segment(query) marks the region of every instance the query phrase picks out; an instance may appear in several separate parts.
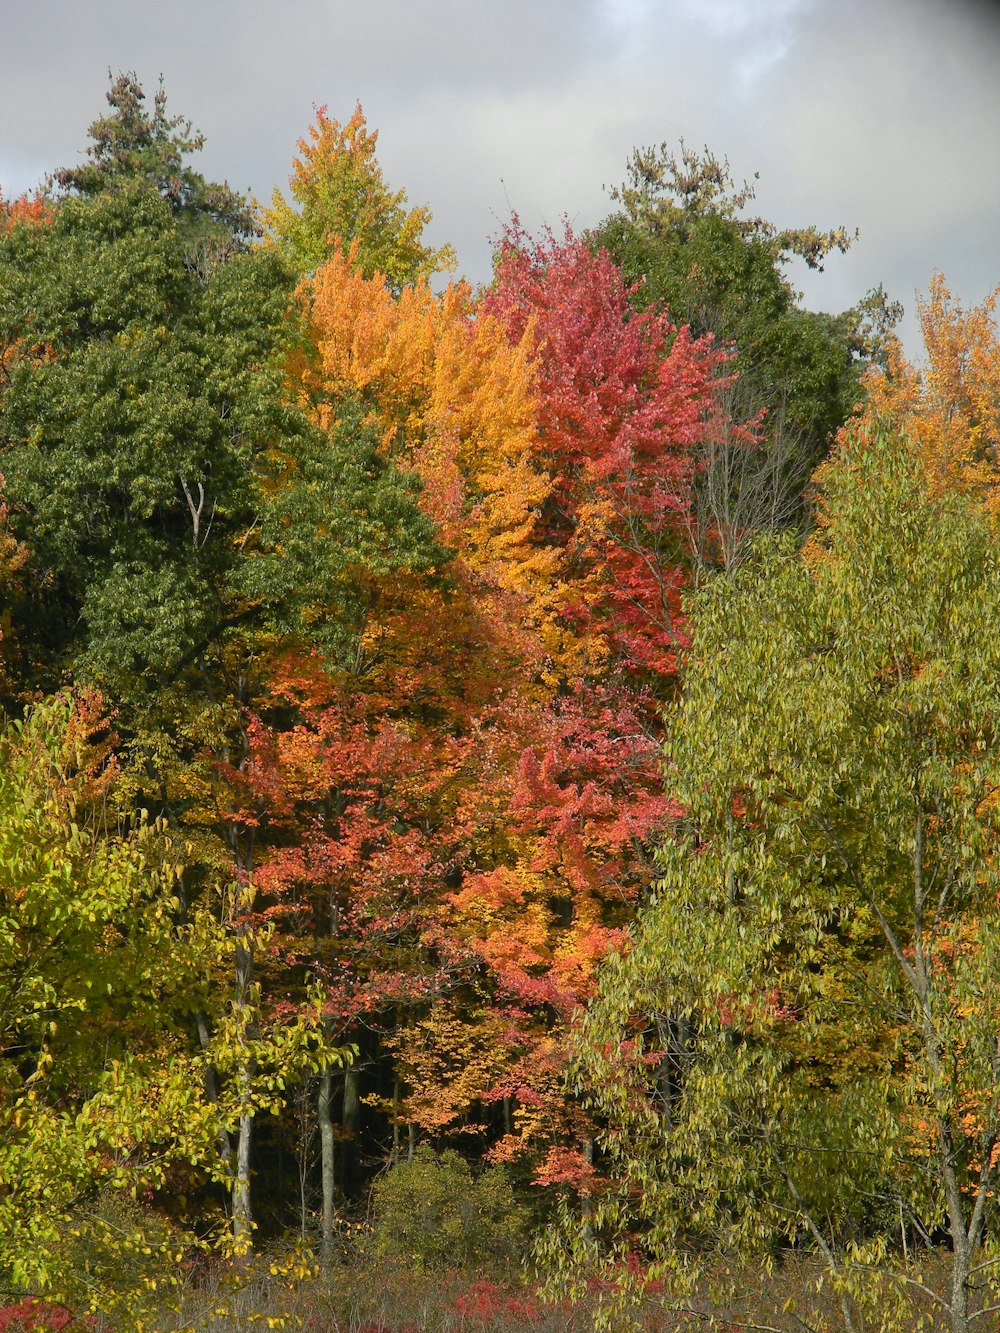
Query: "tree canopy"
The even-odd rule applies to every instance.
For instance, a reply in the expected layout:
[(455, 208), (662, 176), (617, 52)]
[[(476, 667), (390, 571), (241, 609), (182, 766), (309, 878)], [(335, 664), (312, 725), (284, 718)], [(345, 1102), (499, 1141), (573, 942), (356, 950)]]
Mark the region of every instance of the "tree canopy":
[[(63, 1300), (62, 1324), (98, 1311), (125, 1329), (164, 1327), (163, 1283), (180, 1298), (232, 1283), (244, 1322), (263, 1282), (338, 1281), (337, 1256), (434, 1272), (461, 1239), (470, 1262), (498, 1263), (538, 1234), (561, 1284), (616, 1330), (639, 1291), (715, 1319), (704, 1282), (772, 1263), (776, 1287), (821, 1264), (824, 1285), (759, 1324), (903, 1331), (933, 1308), (958, 1333), (989, 1317), (997, 1230), (997, 746), (1000, 598), (996, 485), (998, 353), (993, 300), (965, 309), (937, 276), (918, 310), (929, 355), (919, 368), (903, 359), (884, 290), (838, 315), (805, 310), (788, 263), (818, 267), (852, 241), (846, 230), (786, 229), (751, 214), (752, 195), (713, 154), (642, 149), (594, 233), (503, 226), (488, 285), (443, 280), (455, 256), (429, 240), (430, 214), (387, 180), (360, 107), (342, 124), (321, 108), (300, 144), (288, 191), (263, 210), (197, 172), (201, 135), (122, 74), (82, 158), (30, 197), (0, 202), (0, 800), (0, 1257), (0, 1329)], [(456, 1318), (482, 1322), (485, 1298), (455, 1303)]]
[[(592, 1228), (641, 1219), (655, 1255), (669, 1267), (687, 1235), (753, 1250), (771, 1236), (815, 1244), (828, 1262), (848, 1327), (864, 1327), (865, 1312), (889, 1326), (885, 1292), (864, 1282), (883, 1263), (889, 1238), (902, 1225), (950, 1236), (953, 1283), (945, 1301), (953, 1330), (968, 1329), (970, 1292), (988, 1272), (1000, 1107), (996, 1089), (996, 993), (989, 946), (998, 928), (995, 869), (1000, 709), (997, 660), (981, 629), (1000, 613), (1000, 561), (985, 515), (967, 496), (934, 493), (928, 468), (906, 437), (880, 426), (850, 430), (822, 474), (818, 531), (803, 552), (784, 542), (760, 550), (752, 567), (707, 589), (692, 609), (694, 630), (682, 698), (667, 717), (667, 773), (683, 812), (663, 849), (655, 896), (637, 917), (633, 947), (609, 967), (582, 1031), (580, 1077), (609, 1124), (605, 1144), (621, 1192), (597, 1203)], [(909, 1303), (902, 1289), (892, 1296), (899, 1320)]]

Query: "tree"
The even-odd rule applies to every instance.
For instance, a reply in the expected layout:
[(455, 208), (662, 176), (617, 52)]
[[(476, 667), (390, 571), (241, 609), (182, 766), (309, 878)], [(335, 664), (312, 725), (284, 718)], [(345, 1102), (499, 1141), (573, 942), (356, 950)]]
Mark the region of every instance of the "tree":
[[(377, 457), (349, 407), (322, 434), (285, 398), (284, 379), (291, 277), (274, 251), (247, 251), (215, 205), (218, 189), (179, 161), (201, 142), (177, 134), (178, 119), (166, 119), (161, 91), (152, 123), (140, 115), (141, 94), (127, 78), (108, 93), (115, 114), (93, 125), (95, 165), (60, 174), (68, 190), (50, 226), (17, 225), (0, 237), (0, 328), (21, 353), (7, 366), (0, 404), (0, 443), (14, 533), (29, 535), (34, 568), (46, 595), (34, 625), (55, 670), (67, 664), (113, 690), (145, 673), (148, 685), (174, 678), (211, 648), (251, 624), (287, 633), (337, 621), (348, 570), (373, 559), (399, 567), (390, 549), (424, 544), (424, 564), (440, 557), (412, 503), (413, 487)], [(206, 234), (226, 242), (206, 267), (191, 256)]]
[[(136, 1331), (158, 1327), (169, 1291), (156, 1296), (157, 1284), (179, 1285), (183, 1251), (199, 1243), (193, 1234), (126, 1203), (209, 1186), (233, 1188), (235, 1165), (218, 1147), (247, 1109), (275, 1111), (303, 1069), (343, 1063), (351, 1054), (324, 1041), (318, 1016), (299, 1010), (269, 1029), (253, 996), (234, 1006), (225, 980), (241, 948), (264, 948), (267, 933), (252, 924), (237, 934), (211, 912), (211, 902), (183, 904), (183, 867), (167, 824), (141, 815), (109, 827), (121, 775), (113, 732), (99, 696), (64, 694), (40, 704), (0, 734), (0, 1179), (0, 1271), (17, 1291), (60, 1299), (79, 1311), (99, 1312)], [(203, 1245), (228, 1249), (219, 1216), (193, 1218), (174, 1200), (174, 1220), (198, 1223)], [(207, 1050), (193, 1051), (187, 1036), (195, 1011), (209, 1013), (214, 1029)], [(252, 1039), (254, 1060), (248, 1087), (238, 1078)]]
[(998, 881), (996, 866), (1000, 780), (1000, 664), (993, 627), (1000, 623), (1000, 555), (983, 514), (969, 497), (938, 490), (918, 448), (890, 428), (848, 431), (822, 477), (818, 534), (803, 553), (787, 542), (768, 545), (733, 581), (720, 579), (697, 599), (683, 696), (668, 715), (668, 781), (684, 810), (664, 851), (656, 896), (639, 914), (631, 950), (610, 962), (580, 1035), (579, 1081), (608, 1127), (602, 1143), (618, 1187), (596, 1202), (591, 1232), (574, 1234), (577, 1256), (592, 1254), (598, 1238), (634, 1232), (663, 1271), (678, 1273), (688, 1244), (760, 1249), (781, 1238), (814, 1247), (830, 1269), (847, 1328), (903, 1325), (910, 1291), (925, 1293), (920, 1254), (899, 1264), (892, 1296), (878, 1289), (880, 1267), (896, 1236), (949, 1237), (951, 1289), (937, 1301), (955, 1333), (966, 1333), (990, 1302), (969, 1305), (974, 1291), (995, 1288), (995, 1195), (1000, 1159), (1000, 988), (997, 981)]
[(924, 362), (919, 368), (907, 362), (897, 339), (890, 344), (885, 367), (870, 377), (868, 413), (892, 418), (918, 443), (938, 489), (962, 491), (978, 498), (994, 518), (1000, 511), (997, 452), (1000, 441), (1000, 346), (995, 315), (997, 292), (968, 310), (952, 296), (941, 273), (933, 274), (928, 295), (917, 304), (925, 352)]
[[(349, 689), (360, 718), (368, 713), (371, 796), (362, 803), (431, 855), (415, 856), (393, 921), (423, 922), (419, 945), (411, 936), (406, 966), (429, 977), (432, 986), (387, 1016), (396, 1034), (380, 1043), (396, 1061), (391, 1097), (378, 1103), (394, 1120), (425, 1134), (478, 1134), (494, 1155), (543, 1158), (588, 1134), (562, 1092), (562, 1033), (570, 1012), (588, 996), (596, 962), (617, 939), (629, 906), (650, 874), (644, 849), (667, 808), (658, 777), (654, 694), (642, 686), (656, 663), (671, 668), (683, 630), (677, 618), (695, 447), (714, 409), (718, 355), (655, 314), (635, 315), (619, 269), (572, 236), (535, 242), (519, 231), (506, 238), (494, 286), (478, 304), (460, 283), (436, 297), (422, 280), (396, 294), (382, 275), (367, 279), (341, 250), (332, 254), (303, 289), (312, 344), (295, 363), (304, 396), (322, 422), (346, 394), (360, 399), (391, 455), (416, 469), (424, 484), (420, 502), (455, 555), (440, 585), (375, 586), (371, 618)], [(364, 905), (387, 867), (362, 808), (343, 823), (343, 777), (315, 789), (327, 811), (308, 844), (336, 843), (338, 874), (353, 886), (346, 901)], [(413, 781), (404, 784), (375, 744), (374, 726), (388, 717), (409, 737)], [(343, 716), (330, 709), (326, 721), (300, 714), (295, 743), (300, 758), (311, 729), (332, 760)], [(362, 981), (373, 964), (352, 944)], [(378, 933), (367, 926), (349, 935), (378, 945)], [(345, 830), (362, 838), (346, 862)], [(309, 762), (316, 777), (330, 766)], [(303, 859), (289, 848), (288, 867)]]
[(65, 1242), (72, 1225), (79, 1243), (102, 1247), (122, 1263), (166, 1246), (167, 1268), (176, 1271), (175, 1249), (186, 1242), (168, 1228), (156, 1238), (155, 1226), (123, 1232), (103, 1223), (94, 1202), (101, 1191), (124, 1195), (161, 1190), (176, 1171), (218, 1180), (217, 1137), (224, 1111), (204, 1099), (199, 1061), (187, 1050), (182, 1028), (194, 996), (204, 988), (225, 946), (215, 925), (199, 913), (180, 926), (176, 913), (177, 866), (163, 828), (141, 819), (114, 833), (102, 828), (100, 813), (118, 773), (106, 720), (95, 698), (61, 696), (31, 710), (22, 724), (6, 724), (0, 739), (0, 1137), (0, 1271), (16, 1291), (46, 1294), (82, 1310), (116, 1311), (131, 1329), (143, 1327), (148, 1292), (113, 1288), (121, 1273), (111, 1264), (98, 1281), (75, 1268)]
[[(859, 397), (859, 375), (875, 348), (877, 327), (898, 321), (903, 311), (880, 292), (871, 294), (859, 307), (836, 316), (805, 311), (783, 268), (794, 256), (818, 270), (832, 251), (846, 252), (853, 239), (843, 227), (824, 232), (814, 227), (781, 230), (763, 218), (746, 214), (755, 194), (753, 184), (734, 185), (727, 161), (682, 147), (678, 156), (663, 145), (634, 152), (625, 183), (609, 192), (620, 207), (594, 232), (593, 242), (605, 246), (633, 285), (633, 300), (640, 309), (663, 304), (677, 324), (688, 324), (695, 335), (713, 334), (718, 346), (731, 349), (736, 359), (729, 372), (737, 375), (732, 417), (761, 425), (756, 448), (746, 448), (747, 441), (707, 438), (711, 448), (702, 476), (698, 527), (709, 527), (725, 512), (734, 532), (763, 531), (802, 522), (802, 490)], [(746, 553), (746, 543), (697, 544), (696, 552), (709, 566)]]
[(11, 367), (0, 401), (0, 440), (14, 531), (29, 532), (35, 567), (45, 588), (40, 629), (51, 659), (67, 654), (111, 685), (146, 668), (173, 670), (235, 612), (225, 587), (246, 548), (238, 544), (259, 510), (261, 456), (277, 433), (294, 434), (296, 423), (281, 403), (278, 348), (288, 290), (279, 266), (258, 255), (236, 254), (204, 282), (187, 267), (181, 231), (169, 205), (140, 180), (87, 199), (65, 199), (50, 227), (16, 227), (1, 239), (0, 268), (4, 275), (2, 322), (6, 337), (39, 354), (19, 356)]
[(271, 208), (261, 211), (267, 239), (278, 247), (299, 273), (313, 273), (338, 247), (367, 279), (380, 272), (395, 291), (455, 266), (454, 251), (447, 245), (436, 249), (427, 245), (422, 235), (432, 216), (426, 206), (406, 210), (406, 191), (392, 191), (385, 182), (375, 155), (378, 131), (369, 131), (360, 103), (345, 125), (329, 117), (325, 106), (318, 109), (307, 138), (300, 139), (289, 187), (296, 208), (275, 188)]
[[(152, 121), (141, 110), (141, 92), (127, 78), (111, 87), (112, 116), (95, 123), (91, 165), (62, 175), (66, 192), (47, 227), (20, 221), (0, 236), (0, 327), (18, 354), (8, 360), (0, 402), (0, 438), (13, 536), (22, 536), (40, 595), (17, 630), (39, 667), (32, 685), (49, 686), (69, 671), (116, 700), (130, 758), (122, 792), (166, 818), (180, 842), (187, 833), (198, 848), (183, 882), (185, 900), (208, 899), (234, 939), (233, 1021), (222, 1023), (214, 1047), (207, 1010), (195, 1016), (206, 1053), (217, 1050), (243, 1100), (234, 1159), (234, 1226), (242, 1244), (249, 1238), (249, 1153), (256, 1098), (254, 1063), (266, 1070), (266, 1007), (253, 974), (259, 931), (252, 907), (256, 819), (241, 807), (232, 777), (248, 759), (247, 711), (270, 653), (289, 639), (341, 652), (364, 628), (364, 575), (432, 565), (446, 556), (415, 504), (415, 481), (399, 474), (346, 402), (323, 431), (287, 400), (285, 376), (292, 277), (275, 251), (248, 250), (238, 217), (218, 203), (220, 191), (182, 163), (199, 141), (166, 116), (161, 95)], [(247, 1058), (233, 1069), (234, 1048)]]
[(123, 73), (113, 80), (106, 96), (111, 113), (94, 121), (89, 130), (91, 141), (84, 164), (55, 171), (51, 179), (63, 195), (91, 198), (138, 181), (146, 183), (168, 203), (179, 220), (186, 224), (188, 243), (215, 240), (225, 245), (245, 245), (257, 232), (253, 211), (245, 199), (226, 184), (211, 183), (185, 163), (185, 158), (204, 147), (204, 136), (181, 116), (169, 117), (166, 111), (166, 95), (162, 82), (155, 95), (152, 115), (145, 109), (145, 94), (134, 73)]
[(533, 348), (538, 397), (538, 456), (553, 483), (541, 513), (542, 538), (562, 553), (564, 592), (560, 616), (566, 635), (565, 657), (605, 671), (616, 664), (655, 676), (659, 688), (667, 690), (684, 636), (680, 600), (688, 562), (688, 534), (700, 451), (718, 416), (717, 383), (727, 359), (707, 337), (693, 338), (688, 328), (677, 328), (664, 310), (651, 308), (635, 314), (629, 302), (635, 291), (607, 250), (596, 252), (568, 229), (561, 240), (550, 234), (535, 242), (514, 219), (495, 256), (496, 281), (484, 295), (483, 311), (502, 323), (514, 344), (524, 340)]

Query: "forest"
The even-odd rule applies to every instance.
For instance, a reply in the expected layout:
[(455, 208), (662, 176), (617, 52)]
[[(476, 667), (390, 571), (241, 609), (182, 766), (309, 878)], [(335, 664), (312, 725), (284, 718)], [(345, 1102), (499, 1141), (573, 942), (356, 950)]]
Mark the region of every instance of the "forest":
[(0, 202), (0, 1331), (306, 1328), (318, 1333), (486, 1330), (986, 1330), (1000, 1323), (1000, 528), (1000, 349), (992, 298), (965, 308), (934, 273), (918, 310), (925, 352), (911, 364), (893, 331), (902, 311), (881, 287), (837, 315), (807, 311), (788, 274), (854, 243), (845, 227), (784, 229), (752, 214), (753, 192), (707, 149), (636, 148), (597, 228), (530, 231), (513, 214), (493, 239), (493, 280), (475, 289), (426, 237), (431, 215), (385, 181), (361, 106), (343, 123), (321, 108), (299, 142), (287, 189), (263, 205), (199, 174), (200, 133), (126, 73), (113, 79), (80, 165), (55, 170), (37, 193)]

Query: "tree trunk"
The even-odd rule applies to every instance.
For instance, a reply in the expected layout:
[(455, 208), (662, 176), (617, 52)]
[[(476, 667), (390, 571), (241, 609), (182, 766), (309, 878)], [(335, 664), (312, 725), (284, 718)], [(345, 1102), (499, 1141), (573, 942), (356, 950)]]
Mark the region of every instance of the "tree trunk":
[(332, 1119), (333, 1073), (328, 1067), (320, 1076), (317, 1108), (321, 1142), (322, 1215), (321, 1234), (321, 1253), (324, 1264), (332, 1262), (333, 1250), (335, 1183), (335, 1142)]
[[(237, 1256), (246, 1256), (252, 1248), (252, 1216), (250, 1200), (250, 1156), (253, 1122), (253, 1114), (249, 1112), (240, 1115), (237, 1154), (236, 1176), (232, 1192), (232, 1212), (234, 1249)], [(241, 1085), (241, 1101), (244, 1100), (242, 1090), (246, 1085), (246, 1070), (241, 1070), (239, 1076)]]
[(969, 1313), (969, 1291), (970, 1257), (963, 1233), (960, 1243), (954, 1242), (952, 1267), (951, 1312), (951, 1333), (969, 1333), (970, 1328)]
[(252, 1248), (252, 1216), (250, 1198), (250, 1157), (254, 1116), (251, 1093), (252, 1071), (248, 1040), (252, 1035), (251, 1003), (254, 961), (252, 947), (241, 937), (236, 946), (236, 1002), (240, 1025), (239, 1043), (242, 1048), (237, 1064), (237, 1085), (240, 1111), (236, 1160), (236, 1172), (232, 1192), (232, 1216), (234, 1248), (237, 1256), (248, 1254)]
[[(228, 1173), (232, 1168), (232, 1148), (229, 1133), (223, 1126), (219, 1128), (219, 1142), (220, 1156)], [(212, 1104), (218, 1104), (218, 1088), (215, 1068), (210, 1064), (206, 1063), (204, 1076), (206, 1095)], [(202, 1010), (194, 1015), (200, 1043), (203, 1050), (207, 1051), (211, 1041), (207, 1018)]]
[(347, 1150), (347, 1144), (353, 1140), (356, 1135), (359, 1105), (359, 1090), (357, 1072), (352, 1066), (345, 1069), (344, 1078), (342, 1110), (342, 1122), (345, 1141), (345, 1149), (341, 1154), (341, 1185), (345, 1193), (349, 1193), (350, 1182), (348, 1176), (352, 1156)]
[(394, 1165), (399, 1160), (401, 1137), (400, 1111), (401, 1101), (401, 1084), (397, 1073), (394, 1077), (393, 1088), (393, 1113), (392, 1136), (392, 1161)]

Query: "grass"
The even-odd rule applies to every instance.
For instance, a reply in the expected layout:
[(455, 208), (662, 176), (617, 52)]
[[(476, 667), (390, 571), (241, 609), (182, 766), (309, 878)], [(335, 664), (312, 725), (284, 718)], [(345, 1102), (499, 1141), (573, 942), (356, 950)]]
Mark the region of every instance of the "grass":
[[(544, 1304), (529, 1280), (516, 1274), (487, 1277), (469, 1271), (421, 1272), (387, 1262), (374, 1267), (345, 1264), (306, 1277), (274, 1276), (265, 1260), (259, 1260), (234, 1282), (232, 1272), (221, 1267), (196, 1273), (185, 1290), (180, 1311), (164, 1321), (161, 1333), (232, 1333), (273, 1327), (310, 1333), (587, 1333), (592, 1327), (593, 1302), (573, 1306)], [(662, 1302), (650, 1300), (636, 1316), (636, 1323), (620, 1325), (647, 1333), (753, 1333), (807, 1333), (833, 1333), (841, 1327), (837, 1303), (827, 1285), (818, 1285), (823, 1270), (808, 1256), (793, 1256), (769, 1274), (744, 1264), (729, 1271), (720, 1265), (706, 1280), (688, 1312), (664, 1310)], [(925, 1329), (941, 1326), (924, 1322)]]
[[(339, 1261), (322, 1270), (301, 1251), (261, 1253), (239, 1266), (204, 1258), (186, 1268), (177, 1286), (162, 1280), (142, 1294), (150, 1314), (141, 1326), (148, 1333), (232, 1333), (274, 1329), (315, 1333), (590, 1333), (598, 1292), (577, 1306), (544, 1304), (527, 1275), (517, 1271), (482, 1273), (467, 1269), (427, 1271), (405, 1262), (374, 1261), (362, 1248), (348, 1243)], [(623, 1318), (613, 1325), (614, 1333), (632, 1329), (646, 1333), (804, 1333), (840, 1333), (839, 1306), (814, 1257), (791, 1252), (769, 1272), (745, 1262), (728, 1266), (717, 1260), (709, 1267), (687, 1312), (665, 1310), (663, 1302), (650, 1299), (632, 1321)], [(0, 1307), (0, 1333), (133, 1333), (138, 1321), (110, 1314), (75, 1320), (65, 1308), (20, 1304)], [(945, 1256), (923, 1251), (924, 1278), (933, 1289), (944, 1290)], [(924, 1329), (942, 1328), (943, 1320), (931, 1321), (932, 1303), (923, 1301)], [(916, 1316), (900, 1325), (900, 1333), (916, 1328)], [(881, 1310), (891, 1310), (888, 1296)]]

